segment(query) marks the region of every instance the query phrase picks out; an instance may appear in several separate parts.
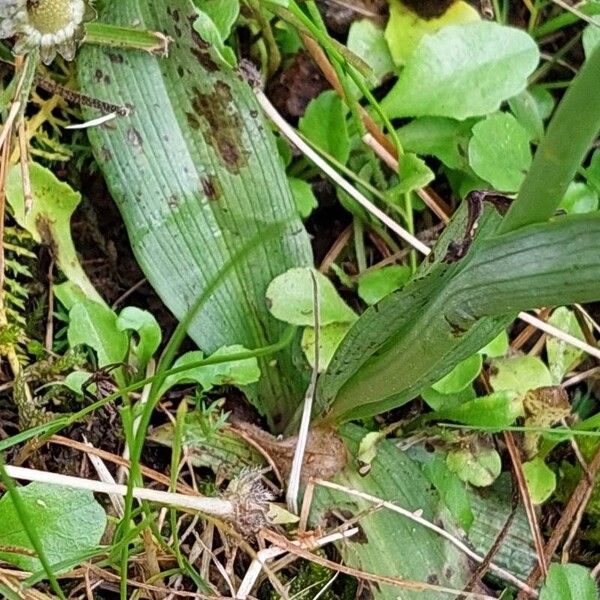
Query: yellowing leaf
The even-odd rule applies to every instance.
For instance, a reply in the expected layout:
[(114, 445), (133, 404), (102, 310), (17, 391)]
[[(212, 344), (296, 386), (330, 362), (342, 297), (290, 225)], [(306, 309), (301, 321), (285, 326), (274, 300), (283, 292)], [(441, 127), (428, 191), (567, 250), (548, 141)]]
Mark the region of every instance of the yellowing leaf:
[(461, 0), (451, 5), (443, 16), (436, 18), (426, 19), (421, 17), (397, 0), (392, 0), (390, 4), (390, 16), (385, 34), (393, 60), (398, 65), (403, 65), (414, 50), (424, 35), (435, 32), (448, 25), (466, 23), (481, 20), (478, 12), (466, 2)]

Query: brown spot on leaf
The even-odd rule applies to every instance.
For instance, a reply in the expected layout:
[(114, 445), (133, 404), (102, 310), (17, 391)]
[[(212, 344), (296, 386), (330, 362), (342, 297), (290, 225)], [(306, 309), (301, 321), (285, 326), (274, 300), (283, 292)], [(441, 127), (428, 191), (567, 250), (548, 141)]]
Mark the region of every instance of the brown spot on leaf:
[(203, 191), (207, 198), (211, 201), (216, 201), (220, 196), (220, 188), (218, 180), (214, 176), (210, 175), (210, 176), (202, 178), (202, 187)]
[(203, 93), (197, 88), (193, 88), (193, 95), (191, 99), (192, 107), (196, 115), (200, 120), (207, 143), (211, 145), (221, 158), (224, 165), (230, 172), (237, 174), (247, 164), (248, 152), (245, 148), (241, 136), (243, 125), (241, 119), (232, 103), (232, 96), (230, 86), (222, 81), (216, 81), (212, 92)]
[(109, 60), (113, 63), (117, 64), (121, 64), (125, 61), (122, 55), (117, 53), (111, 52), (109, 53), (108, 54)]

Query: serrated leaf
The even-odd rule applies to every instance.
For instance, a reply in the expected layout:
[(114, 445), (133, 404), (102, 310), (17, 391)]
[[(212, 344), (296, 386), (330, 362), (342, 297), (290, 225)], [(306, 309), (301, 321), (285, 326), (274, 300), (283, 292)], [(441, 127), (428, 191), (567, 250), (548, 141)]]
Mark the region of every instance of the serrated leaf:
[(491, 115), (478, 123), (473, 128), (473, 135), (469, 144), (469, 164), (476, 174), (490, 183), (493, 188), (507, 192), (516, 192), (522, 183), (531, 164), (532, 158), (528, 134), (512, 115), (500, 112)]
[(150, 312), (134, 307), (126, 307), (121, 312), (118, 317), (116, 322), (117, 328), (121, 331), (133, 330), (139, 335), (139, 342), (133, 345), (140, 369), (144, 369), (160, 345), (162, 336), (160, 327), (154, 316)]
[(341, 298), (329, 279), (319, 272), (313, 269), (303, 268), (295, 268), (289, 270), (276, 278), (270, 283), (266, 293), (268, 307), (273, 316), (280, 320), (293, 325), (314, 326), (313, 280), (311, 276), (312, 271), (318, 283), (320, 315), (320, 325), (324, 326), (334, 323), (349, 323), (355, 321), (357, 316), (354, 312)]
[(453, 421), (462, 424), (477, 427), (489, 427), (500, 430), (512, 425), (517, 418), (523, 415), (523, 408), (520, 399), (514, 392), (502, 391), (466, 401), (458, 406), (451, 408), (444, 408), (433, 413), (427, 415), (427, 420), (444, 421)]
[[(81, 91), (101, 100), (133, 107), (130, 115), (114, 120), (109, 127), (90, 128), (89, 137), (98, 163), (124, 219), (135, 256), (152, 286), (175, 316), (180, 320), (240, 249), (255, 244), (231, 270), (195, 316), (187, 332), (206, 354), (233, 343), (254, 349), (276, 342), (287, 327), (270, 316), (264, 298), (270, 280), (292, 267), (313, 265), (309, 239), (301, 223), (271, 131), (251, 89), (236, 72), (223, 62), (192, 27), (196, 9), (186, 0), (132, 0), (106, 3), (100, 17), (101, 21), (130, 27), (134, 21), (140, 29), (162, 32), (178, 42), (171, 45), (168, 59), (137, 51), (85, 45), (79, 52), (77, 68)], [(243, 391), (274, 428), (273, 414), (284, 415), (277, 427), (285, 427), (287, 419), (300, 402), (306, 388), (306, 373), (293, 363), (298, 346), (292, 344), (278, 354), (259, 359), (265, 377)], [(110, 77), (110, 86), (97, 73)]]
[[(160, 389), (159, 396), (164, 395), (169, 389), (178, 384), (195, 383), (199, 384), (205, 392), (217, 385), (227, 385), (242, 386), (256, 382), (260, 377), (261, 373), (256, 358), (248, 358), (246, 359), (198, 366), (185, 371), (167, 376)], [(195, 363), (205, 358), (201, 351), (190, 351), (178, 358), (173, 365), (173, 369)], [(247, 351), (243, 346), (235, 345), (221, 348), (211, 355), (211, 357), (225, 357)]]
[(501, 103), (525, 89), (528, 77), (534, 70), (540, 58), (536, 42), (524, 31), (488, 22), (481, 21), (467, 24), (446, 27), (435, 34), (425, 36), (406, 64), (395, 86), (382, 102), (382, 107), (390, 118), (414, 116), (443, 116), (460, 119), (488, 114), (498, 109)]
[(103, 301), (80, 265), (70, 232), (71, 217), (81, 200), (81, 195), (64, 182), (59, 181), (51, 171), (33, 161), (29, 166), (29, 171), (33, 203), (30, 211), (25, 214), (25, 208), (21, 173), (19, 165), (14, 165), (9, 171), (6, 183), (6, 197), (14, 212), (15, 220), (30, 233), (35, 240), (50, 246), (54, 259), (65, 276), (89, 298), (102, 303)]
[(539, 595), (540, 600), (598, 600), (598, 594), (595, 581), (591, 575), (590, 571), (581, 565), (571, 564), (552, 564), (549, 568), (548, 575)]
[[(31, 522), (36, 528), (47, 558), (51, 565), (75, 559), (98, 545), (104, 532), (107, 519), (104, 511), (95, 499), (92, 492), (60, 486), (41, 483), (32, 483), (18, 489), (20, 496)], [(17, 547), (33, 551), (29, 538), (22, 525), (9, 494), (5, 494), (0, 500), (0, 547)], [(0, 558), (26, 571), (36, 572), (43, 567), (37, 558), (20, 554), (0, 553)]]
[(117, 316), (112, 310), (105, 306), (89, 300), (85, 300), (75, 304), (69, 313), (68, 341), (71, 347), (83, 344), (94, 349), (98, 359), (98, 366), (102, 367), (112, 364), (123, 362), (127, 354), (129, 343), (129, 336), (117, 326)]

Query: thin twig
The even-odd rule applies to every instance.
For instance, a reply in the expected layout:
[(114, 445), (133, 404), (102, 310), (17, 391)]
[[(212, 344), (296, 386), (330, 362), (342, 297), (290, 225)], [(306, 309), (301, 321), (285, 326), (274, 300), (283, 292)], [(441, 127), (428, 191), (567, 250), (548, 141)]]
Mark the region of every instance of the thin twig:
[[(171, 506), (197, 511), (217, 517), (231, 520), (235, 518), (236, 509), (233, 502), (224, 499), (180, 494), (136, 487), (133, 491), (133, 495), (136, 499), (149, 501)], [(31, 469), (7, 465), (5, 469), (9, 476), (16, 479), (39, 482), (91, 491), (108, 495), (115, 494), (126, 496), (128, 486), (116, 484), (109, 484), (104, 482)]]
[(545, 578), (547, 574), (547, 561), (544, 555), (544, 549), (543, 540), (539, 526), (536, 512), (529, 493), (518, 450), (516, 446), (512, 432), (504, 430), (503, 434), (511, 460), (521, 496), (531, 531), (538, 561), (538, 567)]
[[(270, 547), (259, 551), (247, 570), (243, 580), (238, 589), (236, 596), (236, 600), (245, 600), (251, 592), (260, 573), (264, 566), (265, 562), (282, 555), (286, 554), (286, 550), (279, 547)], [(359, 528), (354, 528), (341, 532), (332, 533), (318, 539), (308, 545), (309, 549), (319, 548), (331, 543), (349, 538), (359, 532)], [(291, 545), (299, 547), (304, 542), (296, 541), (291, 541)]]
[(315, 334), (314, 365), (312, 370), (311, 377), (305, 397), (298, 437), (291, 468), (286, 496), (288, 508), (293, 514), (298, 514), (298, 497), (300, 486), (301, 472), (308, 439), (310, 423), (319, 370), (320, 319), (320, 305), (318, 280), (315, 274), (311, 269), (310, 273), (312, 281), (313, 293), (314, 324)]
[[(563, 510), (558, 522), (553, 529), (549, 539), (546, 544), (544, 550), (544, 557), (546, 562), (550, 561), (555, 552), (568, 529), (570, 524), (575, 517), (581, 505), (587, 494), (587, 491), (590, 486), (588, 478), (584, 473)], [(594, 481), (600, 467), (600, 449), (599, 447), (588, 467), (590, 476)], [(535, 568), (527, 580), (528, 585), (533, 586), (537, 585), (541, 575), (539, 568)], [(516, 600), (523, 600), (524, 596), (520, 593)]]
[(346, 180), (342, 177), (300, 137), (292, 127), (284, 120), (261, 90), (255, 88), (255, 93), (260, 104), (267, 115), (280, 130), (283, 135), (290, 141), (309, 159), (362, 206), (388, 227), (401, 238), (425, 255), (430, 252), (429, 248), (418, 239), (403, 228), (369, 200)]

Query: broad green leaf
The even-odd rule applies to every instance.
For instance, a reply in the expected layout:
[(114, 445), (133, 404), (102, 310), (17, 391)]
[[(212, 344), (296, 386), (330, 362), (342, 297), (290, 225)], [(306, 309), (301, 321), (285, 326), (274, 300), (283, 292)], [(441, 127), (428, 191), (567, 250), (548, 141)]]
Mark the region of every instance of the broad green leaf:
[(133, 330), (139, 335), (139, 342), (134, 345), (134, 350), (137, 357), (140, 369), (143, 370), (158, 348), (160, 344), (162, 336), (160, 327), (154, 316), (150, 312), (134, 307), (126, 307), (121, 312), (118, 317), (116, 322), (117, 328), (121, 331)]
[(405, 151), (422, 155), (435, 156), (451, 169), (461, 169), (467, 165), (466, 156), (466, 150), (473, 122), (469, 120), (464, 122), (443, 117), (419, 117), (396, 131)]
[(486, 487), (492, 484), (501, 473), (501, 457), (495, 449), (476, 446), (451, 450), (448, 454), (446, 460), (446, 464), (451, 471), (455, 473), (464, 481), (476, 487)]
[(88, 299), (80, 287), (74, 284), (70, 281), (65, 281), (64, 283), (53, 285), (53, 291), (56, 297), (67, 310), (69, 310), (76, 304)]
[(102, 367), (112, 364), (123, 362), (127, 354), (129, 343), (129, 335), (118, 328), (117, 316), (112, 310), (91, 300), (85, 300), (75, 304), (69, 313), (68, 341), (71, 347), (83, 344), (94, 349), (98, 359), (98, 366)]
[[(501, 532), (513, 513), (513, 492), (510, 474), (504, 472), (494, 483), (491, 487), (485, 489), (481, 495), (477, 490), (469, 489), (469, 500), (475, 519), (468, 533), (468, 540), (472, 547), (481, 555), (485, 555), (495, 546)], [(523, 580), (527, 579), (530, 573), (537, 566), (537, 558), (529, 524), (523, 507), (520, 502), (515, 510), (510, 524), (501, 544), (494, 557), (494, 562), (502, 566)]]
[[(266, 291), (267, 304), (273, 316), (282, 321), (295, 325), (314, 326), (315, 321), (314, 316), (313, 281), (310, 268), (293, 268), (273, 280)], [(320, 316), (320, 325), (324, 326), (334, 323), (347, 323), (355, 321), (357, 317), (353, 310), (342, 300), (330, 280), (316, 270), (312, 270), (318, 284)]]
[(571, 182), (559, 206), (568, 214), (573, 214), (593, 212), (598, 210), (599, 200), (598, 191), (581, 182)]
[(98, 302), (104, 302), (85, 273), (79, 262), (70, 232), (71, 217), (81, 200), (81, 195), (64, 182), (59, 181), (51, 171), (33, 161), (29, 166), (29, 170), (33, 200), (32, 208), (26, 215), (20, 166), (15, 164), (9, 171), (6, 183), (6, 197), (14, 212), (15, 220), (30, 233), (35, 240), (49, 246), (55, 261), (68, 280), (78, 286), (87, 297)]
[(423, 465), (423, 472), (435, 487), (439, 494), (443, 502), (463, 530), (469, 531), (474, 519), (469, 498), (465, 488), (465, 483), (452, 471), (448, 467), (443, 459), (436, 455), (433, 460)]
[(490, 427), (501, 430), (512, 425), (517, 418), (523, 415), (523, 408), (520, 399), (514, 392), (502, 391), (467, 401), (456, 407), (442, 409), (427, 415), (427, 420), (444, 421), (453, 421), (461, 424), (478, 427)]
[(361, 19), (353, 22), (350, 28), (346, 45), (348, 49), (361, 58), (370, 66), (377, 80), (381, 82), (385, 76), (393, 72), (395, 68), (383, 31), (374, 23), (368, 19)]
[(228, 38), (240, 12), (240, 4), (239, 0), (194, 0), (197, 8), (207, 14), (215, 25), (223, 41)]
[[(178, 384), (193, 383), (199, 384), (205, 392), (218, 385), (227, 385), (242, 386), (254, 383), (260, 378), (261, 372), (255, 357), (241, 360), (198, 366), (185, 371), (167, 376), (160, 389), (159, 396), (164, 395), (169, 389)], [(201, 351), (190, 351), (183, 355), (174, 362), (173, 368), (181, 367), (195, 363), (205, 358)], [(243, 352), (248, 350), (239, 344), (221, 348), (211, 355), (211, 357), (226, 356)]]
[[(583, 352), (571, 345), (553, 336), (546, 339), (546, 349), (548, 360), (549, 369), (554, 381), (556, 385), (560, 384), (564, 376), (577, 362), (583, 354)], [(566, 307), (559, 307), (552, 314), (548, 320), (550, 324), (567, 333), (585, 342), (585, 337), (577, 320), (575, 313)]]
[(423, 18), (406, 6), (399, 0), (390, 0), (390, 15), (385, 33), (385, 37), (388, 43), (391, 54), (396, 64), (401, 65), (405, 64), (417, 47), (423, 36), (434, 33), (446, 26), (461, 23), (467, 23), (480, 20), (478, 12), (466, 2), (462, 0), (452, 3), (447, 9), (443, 15), (431, 18)]
[(557, 108), (538, 147), (527, 177), (520, 189), (517, 198), (510, 206), (498, 230), (499, 234), (516, 230), (526, 225), (543, 222), (552, 218), (570, 183), (574, 178), (587, 154), (600, 129), (600, 103), (589, 103), (590, 98), (600, 97), (600, 47), (596, 49), (578, 71)]
[(539, 52), (535, 41), (523, 31), (489, 22), (480, 21), (467, 24), (446, 27), (434, 34), (425, 36), (406, 64), (395, 86), (382, 102), (382, 107), (390, 118), (414, 116), (443, 116), (459, 119), (491, 113), (498, 109), (501, 103), (525, 89), (528, 77), (536, 67), (539, 57)]
[(313, 192), (312, 187), (309, 183), (303, 180), (295, 178), (289, 178), (289, 183), (296, 202), (299, 215), (305, 220), (317, 206), (318, 204), (317, 200)]
[(574, 564), (552, 564), (549, 568), (548, 575), (540, 592), (539, 596), (540, 600), (598, 600), (598, 594), (595, 581), (588, 569), (580, 565)]
[(528, 134), (513, 116), (507, 113), (500, 112), (493, 114), (476, 124), (473, 128), (473, 136), (469, 144), (469, 164), (476, 174), (490, 183), (493, 188), (507, 192), (514, 192), (518, 190), (525, 177), (532, 160)]
[(526, 131), (531, 141), (538, 141), (542, 138), (544, 130), (544, 124), (540, 104), (529, 90), (525, 90), (519, 94), (509, 99), (508, 103), (514, 116), (519, 123)]
[(200, 35), (202, 39), (209, 43), (215, 52), (226, 62), (233, 66), (236, 64), (237, 60), (235, 54), (231, 48), (223, 43), (222, 33), (209, 15), (201, 10), (197, 10), (197, 15), (193, 23), (194, 30)]
[(413, 153), (405, 153), (400, 160), (398, 175), (400, 182), (394, 188), (395, 194), (405, 194), (417, 189), (424, 187), (432, 181), (435, 177), (434, 173), (429, 168), (423, 160)]
[(410, 278), (411, 272), (410, 267), (394, 265), (371, 271), (366, 272), (359, 277), (358, 284), (358, 294), (364, 302), (370, 305), (375, 304), (390, 293), (401, 288)]
[(459, 392), (464, 389), (475, 380), (481, 370), (483, 360), (481, 354), (477, 353), (467, 358), (454, 367), (455, 368), (438, 381), (433, 384), (432, 388), (436, 391), (443, 394), (453, 394)]
[(335, 91), (328, 90), (321, 93), (318, 97), (311, 101), (299, 123), (299, 128), (302, 133), (321, 150), (332, 156), (344, 165), (348, 159), (350, 151), (350, 143), (346, 123), (347, 108)]
[[(223, 62), (191, 26), (196, 11), (187, 0), (132, 0), (105, 3), (100, 18), (103, 22), (159, 31), (174, 39), (168, 59), (133, 50), (84, 46), (79, 53), (77, 67), (81, 91), (103, 100), (134, 108), (129, 116), (116, 119), (110, 126), (89, 129), (89, 136), (98, 163), (124, 219), (135, 256), (153, 288), (177, 318), (181, 319), (240, 249), (262, 238), (225, 278), (195, 316), (187, 332), (206, 354), (237, 342), (247, 348), (262, 347), (279, 339), (287, 326), (271, 317), (264, 300), (268, 284), (278, 275), (292, 267), (313, 265), (310, 243), (302, 224), (271, 132), (252, 91), (235, 70)], [(282, 415), (281, 428), (300, 402), (306, 389), (306, 373), (293, 363), (299, 347), (291, 345), (282, 352), (259, 360), (264, 375), (258, 383), (243, 390), (273, 427), (273, 414)], [(110, 86), (98, 77), (99, 72), (110, 78)], [(96, 117), (97, 113), (89, 110), (85, 116)], [(277, 235), (264, 233), (277, 230)]]
[[(18, 490), (31, 522), (36, 528), (46, 555), (51, 565), (72, 560), (93, 549), (100, 543), (107, 521), (105, 513), (90, 491), (78, 490), (61, 486), (39, 483), (31, 483)], [(17, 547), (32, 551), (33, 549), (9, 495), (5, 494), (0, 500), (0, 547)], [(15, 565), (26, 571), (36, 572), (43, 567), (37, 558), (20, 554), (0, 553), (0, 559)]]
[(505, 330), (480, 350), (479, 353), (489, 358), (496, 358), (504, 356), (508, 352), (510, 345), (510, 341), (507, 332)]
[(583, 33), (582, 40), (585, 54), (586, 58), (589, 58), (596, 47), (600, 45), (600, 27), (593, 24), (588, 24)]
[(538, 357), (526, 355), (507, 358), (499, 358), (491, 361), (490, 370), (490, 383), (495, 391), (513, 391), (523, 395), (528, 391), (534, 389), (553, 385), (553, 379), (546, 365)]
[[(319, 337), (319, 372), (325, 371), (330, 362), (335, 351), (349, 330), (351, 323), (331, 323), (320, 328)], [(314, 367), (315, 347), (315, 331), (313, 327), (306, 327), (303, 332), (301, 344), (304, 354), (311, 367)]]
[[(497, 225), (494, 209), (488, 214), (488, 204), (484, 202), (484, 214), (478, 225), (478, 233), (465, 260), (445, 261), (449, 241), (464, 239), (454, 225), (461, 222), (459, 216), (433, 250), (433, 255), (441, 263), (424, 261), (419, 277), (366, 311), (350, 330), (338, 348), (327, 371), (319, 380), (317, 402), (325, 420), (331, 422), (369, 416), (402, 405), (416, 396), (494, 338), (511, 323), (518, 312), (541, 306), (568, 304), (600, 298), (600, 269), (595, 251), (595, 236), (600, 234), (600, 215), (596, 213), (560, 217), (547, 224), (532, 225), (510, 233), (486, 238), (486, 230)], [(531, 377), (524, 381), (512, 374), (507, 389), (532, 386)], [(552, 384), (549, 372), (542, 369), (540, 380)], [(399, 364), (411, 366), (400, 370)]]
[(547, 500), (552, 494), (556, 487), (556, 475), (545, 463), (543, 459), (539, 457), (535, 457), (530, 461), (523, 463), (522, 467), (530, 496), (534, 504), (541, 504)]
[[(469, 567), (464, 555), (438, 535), (398, 514), (383, 508), (372, 512), (366, 512), (359, 521), (363, 535), (343, 542), (338, 547), (345, 564), (368, 572), (426, 582), (433, 581), (440, 585), (461, 588), (469, 577)], [(377, 446), (377, 453), (366, 476), (360, 476), (355, 458), (332, 480), (351, 489), (365, 492), (392, 502), (410, 511), (421, 510), (424, 518), (434, 522), (439, 518), (444, 518), (439, 498), (417, 464), (404, 452), (399, 451), (390, 440), (381, 440)], [(310, 519), (313, 527), (323, 522), (331, 509), (356, 515), (375, 506), (356, 497), (316, 486)], [(417, 592), (397, 587), (378, 584), (371, 587), (374, 600), (416, 600), (420, 599), (443, 600), (447, 595), (434, 592)], [(358, 426), (348, 425), (342, 428), (342, 434), (352, 457), (356, 455), (359, 444), (367, 432)]]

